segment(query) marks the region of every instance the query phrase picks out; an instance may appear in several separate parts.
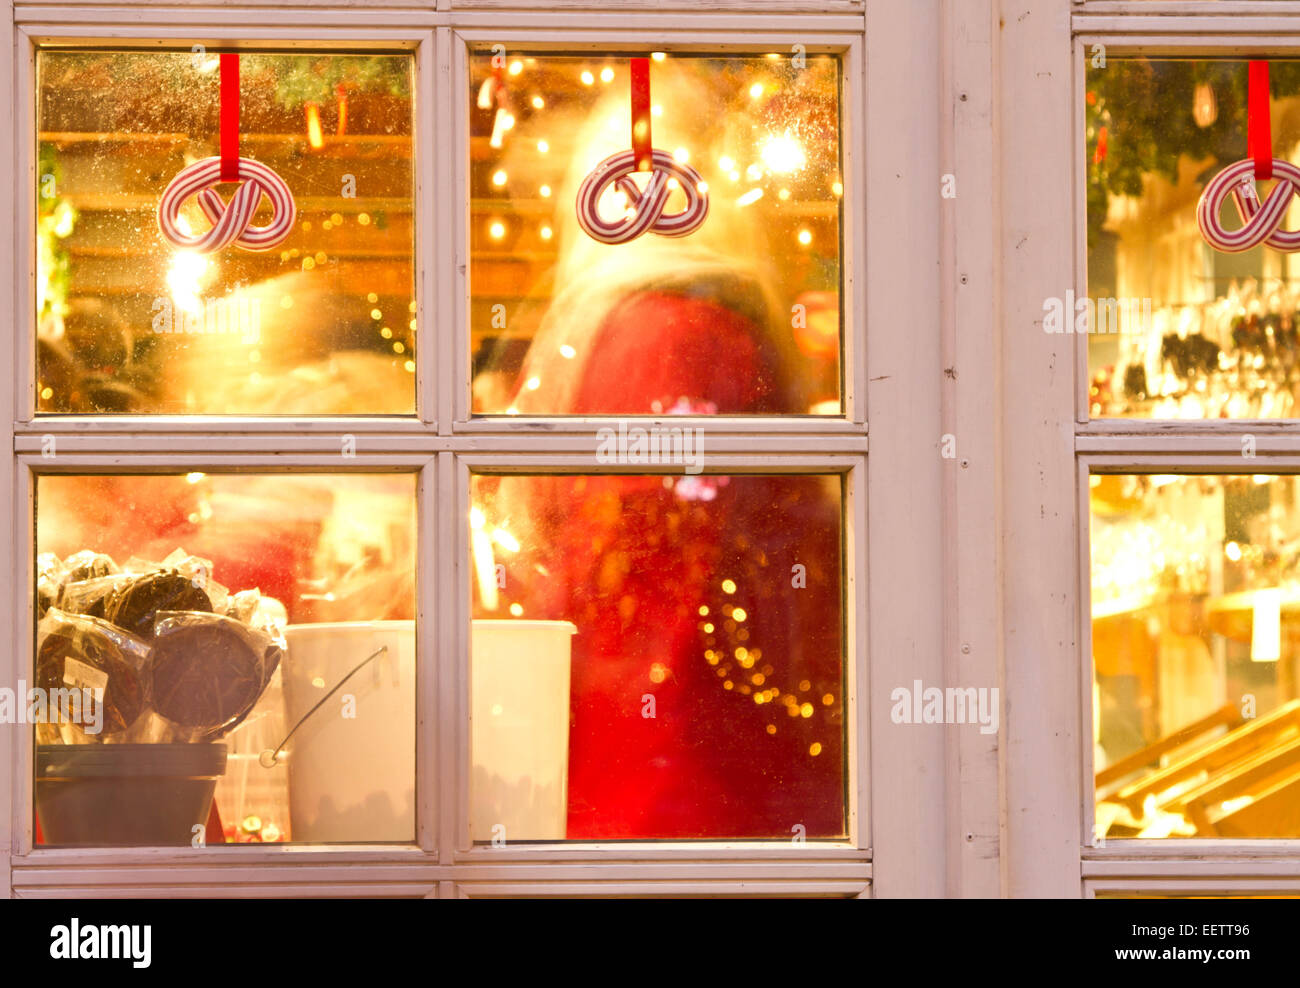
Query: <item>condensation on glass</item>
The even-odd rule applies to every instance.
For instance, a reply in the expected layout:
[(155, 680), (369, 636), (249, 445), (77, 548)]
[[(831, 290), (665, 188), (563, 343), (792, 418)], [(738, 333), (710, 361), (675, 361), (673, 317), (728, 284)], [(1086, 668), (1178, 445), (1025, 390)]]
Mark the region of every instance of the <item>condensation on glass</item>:
[(1300, 838), (1300, 484), (1295, 476), (1094, 474), (1090, 480), (1094, 750), (1097, 837)]
[[(474, 412), (485, 414), (841, 414), (841, 333), (842, 329), (840, 61), (829, 55), (700, 56), (684, 53), (649, 53), (652, 146), (697, 170), (707, 186), (710, 210), (702, 226), (685, 236), (669, 237), (650, 232), (628, 243), (599, 243), (580, 229), (574, 203), (582, 179), (603, 159), (631, 148), (630, 54), (553, 55), (479, 52), (470, 58), (470, 324)], [(632, 210), (627, 192), (611, 185), (598, 202), (601, 217), (610, 222)], [(670, 215), (684, 206), (685, 194), (677, 187), (667, 203)]]
[[(1197, 202), (1206, 184), (1225, 167), (1247, 157), (1247, 61), (1238, 59), (1158, 59), (1109, 57), (1099, 50), (1088, 57), (1085, 83), (1088, 274), (1087, 300), (1068, 296), (1044, 301), (1044, 328), (1088, 333), (1090, 412), (1092, 418), (1229, 419), (1298, 417), (1297, 396), (1300, 385), (1300, 257), (1262, 245), (1240, 253), (1223, 253), (1205, 244), (1197, 227)], [(1300, 163), (1300, 60), (1271, 59), (1273, 156)], [(1238, 229), (1241, 220), (1229, 196), (1219, 215), (1225, 228)], [(1300, 211), (1293, 202), (1283, 227), (1300, 231)], [(1260, 181), (1256, 195), (1266, 197), (1274, 183)]]
[(185, 845), (292, 841), (302, 843), (409, 843), (415, 839), (415, 477), (405, 473), (260, 474), (240, 472), (151, 475), (42, 475), (36, 483), (36, 634), (28, 717), (35, 735), (35, 824), (38, 845)]
[(845, 836), (845, 679), (843, 647), (841, 480), (840, 476), (715, 475), (680, 471), (672, 476), (473, 476), (469, 525), (474, 605), (471, 638), (471, 837), (476, 841), (587, 839), (825, 839)]
[[(38, 413), (235, 414), (280, 415), (413, 414), (415, 406), (415, 332), (412, 104), (412, 60), (409, 55), (241, 54), (240, 153), (272, 168), (289, 185), (299, 213), (287, 240), (266, 252), (229, 248), (211, 255), (176, 249), (160, 234), (156, 212), (165, 187), (186, 164), (219, 153), (219, 57), (198, 45), (194, 51), (40, 51), (37, 58), (36, 409)], [(196, 234), (210, 225), (192, 198), (179, 221)], [(264, 199), (255, 222), (269, 222), (271, 207)], [(234, 185), (218, 187), (228, 200)]]

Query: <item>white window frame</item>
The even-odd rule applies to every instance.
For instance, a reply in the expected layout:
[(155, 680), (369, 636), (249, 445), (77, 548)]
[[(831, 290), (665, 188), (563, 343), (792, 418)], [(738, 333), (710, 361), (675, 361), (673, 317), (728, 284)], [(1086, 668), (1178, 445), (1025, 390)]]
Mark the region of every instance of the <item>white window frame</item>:
[[(762, 894), (831, 896), (985, 894), (999, 882), (998, 737), (901, 729), (889, 723), (889, 688), (920, 678), (939, 683), (998, 673), (997, 592), (984, 577), (992, 531), (978, 521), (993, 505), (996, 433), (991, 427), (964, 430), (961, 467), (936, 455), (946, 423), (986, 411), (987, 397), (976, 384), (939, 386), (944, 361), (967, 359), (972, 378), (994, 370), (979, 333), (992, 330), (992, 256), (985, 242), (992, 206), (974, 193), (945, 208), (935, 190), (947, 159), (966, 159), (973, 193), (992, 170), (992, 144), (979, 117), (993, 105), (992, 71), (977, 52), (918, 73), (917, 52), (951, 52), (972, 27), (987, 40), (997, 33), (991, 10), (945, 16), (907, 0), (775, 0), (755, 12), (733, 2), (655, 4), (648, 0), (529, 4), (502, 14), (500, 0), (366, 0), (311, 10), (247, 9), (231, 0), (185, 0), (162, 7), (0, 0), (0, 86), (19, 157), (0, 161), (0, 191), (17, 235), (0, 246), (0, 270), (13, 270), (11, 323), (17, 381), (0, 380), (0, 407), (13, 407), (13, 455), (0, 463), (0, 509), (14, 521), (0, 536), (0, 568), (16, 574), (4, 604), (14, 632), (0, 667), (12, 683), (25, 673), (31, 655), (32, 472), (188, 470), (338, 470), (340, 434), (358, 436), (352, 470), (405, 470), (419, 473), (419, 667), (417, 719), (417, 843), (408, 847), (239, 846), (201, 849), (32, 849), (30, 736), (0, 751), (0, 895), (378, 895), (460, 897), (501, 895)], [(842, 842), (575, 843), (488, 848), (471, 846), (467, 829), (468, 509), (468, 471), (595, 469), (596, 418), (549, 423), (468, 416), (465, 144), (465, 45), (478, 41), (573, 47), (575, 37), (607, 49), (647, 47), (762, 50), (771, 43), (837, 51), (844, 57), (846, 364), (843, 419), (699, 419), (710, 435), (710, 471), (833, 472), (846, 476), (845, 535), (850, 835)], [(331, 44), (411, 49), (416, 57), (417, 317), (434, 342), (417, 348), (418, 412), (412, 419), (234, 420), (152, 417), (32, 419), (33, 49), (40, 42), (129, 44), (164, 38), (219, 47), (234, 37), (258, 47)], [(975, 519), (963, 529), (957, 581), (942, 569), (959, 516)], [(45, 434), (57, 436), (57, 460), (39, 456)], [(868, 471), (867, 412), (879, 440)], [(958, 266), (970, 291), (958, 308), (955, 291)], [(959, 633), (950, 613), (973, 615)], [(866, 621), (868, 597), (883, 602)], [(941, 252), (943, 230), (958, 246)]]

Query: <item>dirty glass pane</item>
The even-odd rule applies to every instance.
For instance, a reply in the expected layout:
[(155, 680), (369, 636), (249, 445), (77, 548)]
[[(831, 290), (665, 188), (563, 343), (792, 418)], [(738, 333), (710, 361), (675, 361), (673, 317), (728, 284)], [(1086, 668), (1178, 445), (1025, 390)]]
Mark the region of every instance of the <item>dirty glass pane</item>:
[(415, 478), (408, 474), (191, 474), (40, 476), (37, 483), (36, 640), (30, 683), (36, 750), (35, 810), (38, 842), (51, 845), (179, 845), (293, 841), (303, 843), (409, 843), (415, 839)]
[(1091, 477), (1092, 632), (1094, 668), (1094, 726), (1098, 837), (1300, 838), (1300, 495), (1295, 476), (1103, 475)]
[[(175, 247), (159, 232), (159, 201), (172, 178), (190, 163), (219, 154), (219, 55), (186, 47), (183, 52), (41, 51), (37, 57), (38, 97), (36, 410), (43, 413), (230, 414), (413, 414), (415, 311), (413, 249), (412, 59), (408, 55), (242, 54), (240, 58), (240, 154), (270, 167), (286, 183), (297, 206), (297, 217), (284, 242), (262, 252), (231, 246), (208, 254)], [(196, 235), (211, 227), (193, 196), (181, 209), (178, 225)], [(270, 223), (272, 206), (263, 198), (254, 223)], [(235, 185), (217, 186), (224, 200), (231, 200)]]
[(474, 593), (471, 659), (471, 837), (476, 841), (585, 839), (832, 838), (845, 836), (845, 732), (840, 476), (473, 476), (469, 525)]
[[(485, 414), (661, 414), (669, 411), (730, 414), (841, 414), (842, 224), (839, 58), (792, 52), (729, 56), (660, 53), (550, 55), (482, 50), (470, 59), (470, 333), (473, 367), (473, 410)], [(709, 200), (703, 225), (684, 235), (661, 235), (652, 229), (626, 243), (594, 240), (579, 224), (576, 203), (584, 177), (602, 160), (632, 147), (631, 59), (639, 54), (648, 60), (650, 144), (679, 164), (696, 170)], [(611, 182), (596, 198), (600, 219), (613, 223), (647, 187), (649, 173), (632, 173), (633, 193)], [(671, 188), (663, 216), (672, 216), (688, 206), (681, 184)]]

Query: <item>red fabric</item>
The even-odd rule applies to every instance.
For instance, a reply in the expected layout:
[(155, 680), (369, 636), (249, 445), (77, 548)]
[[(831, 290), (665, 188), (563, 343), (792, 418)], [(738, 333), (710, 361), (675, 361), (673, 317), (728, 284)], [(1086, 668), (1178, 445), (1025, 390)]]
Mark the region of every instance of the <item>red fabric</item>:
[(1248, 141), (1249, 153), (1255, 162), (1255, 176), (1258, 181), (1272, 178), (1272, 153), (1269, 78), (1269, 63), (1265, 60), (1254, 60), (1249, 63), (1248, 88)]
[(632, 146), (638, 171), (650, 171), (652, 166), (651, 113), (649, 70), (651, 61), (647, 58), (633, 58), (630, 63), (631, 93)]
[[(544, 565), (545, 579), (532, 572), (518, 574), (526, 616), (573, 621), (580, 630), (573, 640), (568, 837), (573, 838), (791, 837), (801, 826), (809, 837), (843, 833), (840, 654), (840, 550), (837, 506), (818, 477), (700, 477), (698, 489), (679, 472), (668, 478), (611, 476), (508, 479), (543, 519), (519, 559)], [(747, 318), (712, 301), (658, 293), (634, 296), (611, 312), (594, 345), (573, 413), (649, 414), (683, 400), (725, 413), (789, 410), (774, 356)], [(751, 678), (769, 664), (772, 672), (762, 682), (814, 704), (814, 717), (789, 716), (784, 703), (756, 704)], [(742, 670), (733, 657), (739, 641), (723, 632), (723, 604), (744, 608), (745, 647), (761, 650), (753, 669)], [(806, 567), (807, 587), (792, 587), (792, 567)], [(704, 658), (710, 647), (728, 656), (715, 667)], [(717, 670), (728, 663), (733, 689), (725, 689)], [(733, 595), (721, 589), (726, 578), (737, 584)], [(815, 741), (823, 746), (816, 758), (808, 752)], [(712, 637), (700, 626), (713, 621)]]
[(225, 53), (220, 56), (220, 133), (221, 181), (226, 182), (238, 181), (240, 110), (240, 88), (239, 55), (235, 53)]

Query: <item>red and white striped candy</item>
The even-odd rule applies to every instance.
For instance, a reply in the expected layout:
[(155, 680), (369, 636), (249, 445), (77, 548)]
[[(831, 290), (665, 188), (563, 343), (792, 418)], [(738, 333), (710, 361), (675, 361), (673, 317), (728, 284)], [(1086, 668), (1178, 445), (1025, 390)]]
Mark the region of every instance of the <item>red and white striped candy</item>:
[[(1294, 195), (1300, 188), (1300, 168), (1279, 159), (1273, 160), (1273, 177), (1278, 181), (1262, 204), (1255, 190), (1254, 179), (1255, 163), (1253, 159), (1245, 159), (1229, 166), (1217, 174), (1204, 189), (1198, 203), (1197, 216), (1198, 226), (1205, 241), (1220, 251), (1233, 253), (1245, 251), (1262, 244), (1287, 252), (1300, 251), (1300, 233), (1279, 230)], [(1220, 223), (1220, 206), (1230, 192), (1243, 225), (1238, 230), (1227, 231)]]
[[(175, 176), (164, 191), (158, 210), (158, 224), (163, 236), (177, 247), (208, 253), (221, 250), (232, 244), (251, 251), (263, 251), (273, 248), (284, 240), (291, 230), (296, 216), (296, 206), (287, 184), (270, 168), (255, 160), (243, 158), (238, 159), (238, 173), (241, 183), (228, 205), (213, 188), (221, 181), (221, 158), (211, 157), (190, 164)], [(187, 234), (178, 227), (181, 205), (194, 194), (212, 226), (207, 232), (196, 235)], [(263, 226), (252, 226), (252, 219), (264, 194), (275, 209), (271, 222)]]
[[(705, 220), (708, 210), (708, 194), (701, 187), (704, 183), (698, 172), (662, 151), (653, 151), (651, 179), (643, 192), (630, 176), (636, 169), (636, 155), (632, 149), (611, 156), (600, 163), (584, 180), (579, 189), (576, 202), (577, 218), (582, 229), (596, 241), (611, 244), (627, 243), (648, 232), (671, 237), (685, 236), (699, 227)], [(601, 197), (612, 182), (628, 197), (634, 209), (633, 214), (610, 222), (602, 218), (597, 207)], [(688, 205), (679, 212), (665, 215), (664, 210), (671, 191), (667, 184), (670, 177), (675, 179), (686, 195)]]

